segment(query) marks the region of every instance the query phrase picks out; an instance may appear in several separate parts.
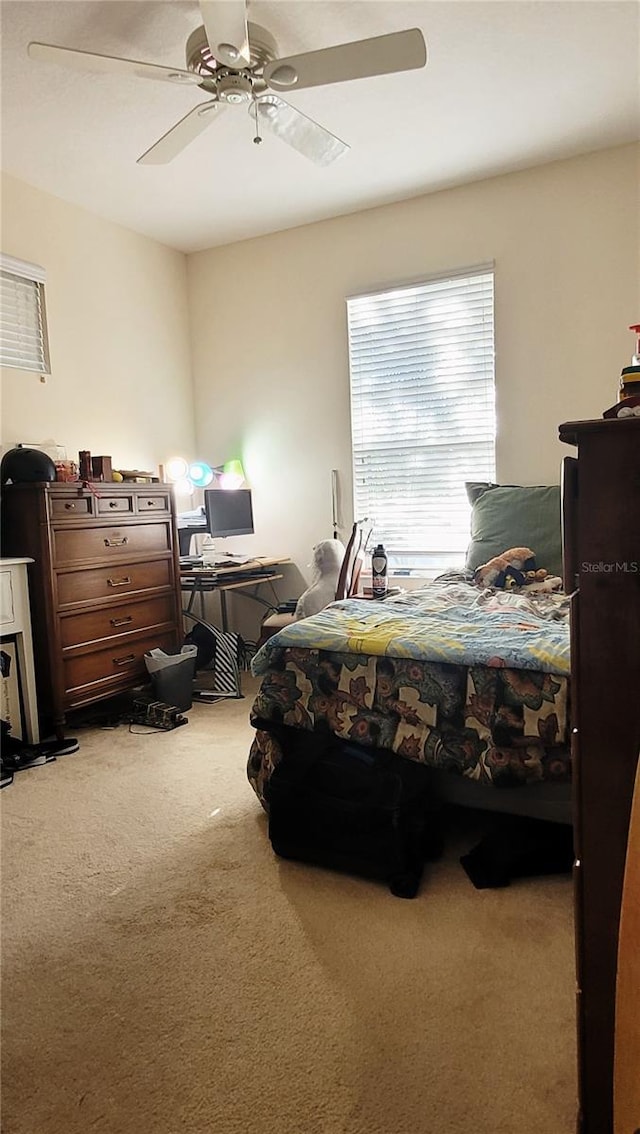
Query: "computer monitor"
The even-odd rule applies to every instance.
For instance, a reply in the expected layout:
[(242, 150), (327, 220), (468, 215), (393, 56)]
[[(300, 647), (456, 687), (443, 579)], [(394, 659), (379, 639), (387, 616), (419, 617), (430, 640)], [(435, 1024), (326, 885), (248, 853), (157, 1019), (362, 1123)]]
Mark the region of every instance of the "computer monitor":
[(228, 490), (224, 489), (217, 489), (204, 491), (206, 522), (206, 529), (213, 538), (251, 534), (254, 533), (251, 490), (247, 489)]

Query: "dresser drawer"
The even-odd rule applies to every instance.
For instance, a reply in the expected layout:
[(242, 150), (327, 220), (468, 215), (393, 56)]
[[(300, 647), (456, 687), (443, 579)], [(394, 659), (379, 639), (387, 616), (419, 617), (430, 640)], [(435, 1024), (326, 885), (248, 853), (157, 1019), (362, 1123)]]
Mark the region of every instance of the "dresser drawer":
[(139, 513), (159, 512), (170, 513), (170, 500), (169, 495), (166, 491), (162, 493), (151, 493), (137, 496), (137, 509)]
[(172, 594), (136, 602), (122, 603), (115, 607), (103, 607), (83, 613), (60, 618), (60, 635), (63, 648), (67, 649), (75, 646), (104, 644), (104, 640), (132, 632), (173, 623), (175, 616), (175, 604)]
[(107, 688), (111, 685), (134, 683), (147, 676), (144, 654), (156, 647), (170, 651), (175, 647), (175, 633), (168, 631), (144, 635), (134, 634), (121, 636), (109, 646), (91, 653), (63, 656), (65, 697), (72, 701), (78, 694), (82, 700), (88, 694), (92, 696), (108, 696)]
[(50, 509), (52, 517), (57, 520), (62, 519), (74, 519), (92, 516), (92, 501), (89, 497), (78, 495), (70, 496), (67, 494), (59, 497), (52, 496), (50, 499)]
[(152, 555), (171, 549), (171, 533), (169, 524), (165, 523), (127, 524), (119, 527), (105, 526), (86, 527), (64, 530), (54, 530), (54, 556), (57, 565), (108, 559), (115, 562), (138, 555)]
[(96, 510), (99, 515), (104, 515), (126, 513), (133, 514), (134, 510), (134, 495), (122, 495), (96, 495)]
[(60, 608), (98, 600), (115, 600), (124, 595), (136, 592), (150, 591), (169, 587), (173, 581), (173, 562), (165, 558), (156, 562), (108, 566), (80, 571), (60, 572), (57, 577), (58, 604)]

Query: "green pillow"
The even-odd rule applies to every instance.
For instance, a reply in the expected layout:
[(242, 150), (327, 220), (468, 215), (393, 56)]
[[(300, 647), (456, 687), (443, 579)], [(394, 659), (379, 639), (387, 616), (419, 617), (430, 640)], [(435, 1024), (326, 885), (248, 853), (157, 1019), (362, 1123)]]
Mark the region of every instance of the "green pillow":
[(466, 487), (469, 500), (472, 504), (471, 541), (467, 550), (466, 568), (473, 570), (511, 547), (527, 546), (533, 550), (538, 567), (547, 569), (550, 574), (562, 576), (561, 511), (559, 486), (503, 486), (485, 483), (468, 483)]

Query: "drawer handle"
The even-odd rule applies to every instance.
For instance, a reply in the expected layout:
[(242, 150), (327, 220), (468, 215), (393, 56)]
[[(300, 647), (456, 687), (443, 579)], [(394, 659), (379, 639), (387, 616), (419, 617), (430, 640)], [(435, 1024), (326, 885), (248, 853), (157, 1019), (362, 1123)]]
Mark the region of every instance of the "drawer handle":
[(149, 508), (153, 508), (157, 506), (157, 502), (152, 500), (148, 500), (147, 503), (147, 507)]
[(130, 624), (133, 620), (132, 616), (127, 616), (127, 617), (119, 619), (116, 618), (110, 619), (110, 624), (114, 627), (118, 627)]
[(112, 587), (116, 587), (131, 584), (131, 578), (127, 576), (121, 579), (107, 578), (107, 584)]
[(124, 657), (112, 659), (114, 665), (119, 666), (130, 664), (136, 660), (135, 654), (130, 654)]
[(117, 547), (125, 545), (128, 543), (128, 537), (124, 536), (111, 539), (107, 538), (104, 539), (104, 545), (107, 547)]
[(65, 505), (65, 509), (68, 510), (75, 510), (76, 506), (77, 505), (73, 502), (66, 502)]
[(109, 503), (109, 507), (113, 509), (117, 508), (119, 503), (118, 501), (110, 501)]

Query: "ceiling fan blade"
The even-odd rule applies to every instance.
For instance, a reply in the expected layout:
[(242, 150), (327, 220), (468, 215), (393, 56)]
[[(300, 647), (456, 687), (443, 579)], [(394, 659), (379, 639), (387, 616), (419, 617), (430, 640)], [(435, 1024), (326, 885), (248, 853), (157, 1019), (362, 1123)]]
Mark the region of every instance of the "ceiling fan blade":
[(202, 80), (198, 75), (180, 68), (172, 68), (160, 65), (46, 44), (31, 42), (28, 46), (28, 55), (35, 60), (56, 63), (72, 69), (102, 73), (134, 75), (138, 77), (173, 82), (180, 85), (197, 84)]
[(349, 150), (349, 146), (317, 123), (277, 96), (273, 95), (266, 95), (257, 99), (249, 111), (254, 115), (257, 107), (259, 121), (263, 123), (273, 134), (318, 165), (325, 166), (330, 164)]
[(411, 29), (306, 53), (270, 62), (264, 69), (264, 79), (274, 90), (300, 89), (424, 67), (427, 59), (426, 45), (420, 29)]
[(250, 63), (250, 52), (248, 34), (246, 0), (200, 0), (200, 8), (209, 46), (214, 57), (218, 62), (239, 70)]
[(165, 134), (137, 160), (137, 164), (151, 165), (168, 163), (179, 154), (215, 120), (225, 107), (215, 99), (198, 105), (184, 117)]

